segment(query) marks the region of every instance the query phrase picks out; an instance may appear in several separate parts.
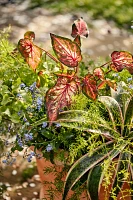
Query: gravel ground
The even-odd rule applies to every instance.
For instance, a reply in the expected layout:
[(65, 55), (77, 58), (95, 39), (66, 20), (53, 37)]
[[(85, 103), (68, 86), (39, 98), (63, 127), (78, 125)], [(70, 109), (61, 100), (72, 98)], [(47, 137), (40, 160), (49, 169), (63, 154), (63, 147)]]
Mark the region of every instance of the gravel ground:
[(71, 26), (74, 20), (78, 17), (83, 17), (88, 24), (90, 32), (88, 39), (83, 39), (82, 42), (83, 46), (82, 51), (88, 54), (94, 58), (98, 56), (108, 56), (112, 51), (117, 50), (126, 50), (133, 53), (132, 51), (133, 43), (133, 35), (125, 30), (121, 30), (117, 28), (113, 22), (107, 22), (105, 19), (93, 20), (90, 19), (89, 12), (87, 13), (82, 12), (74, 13), (56, 14), (50, 9), (41, 8), (29, 9), (29, 0), (26, 0), (19, 4), (6, 4), (0, 6), (0, 29), (7, 27), (10, 23), (12, 32), (11, 33), (11, 41), (17, 43), (20, 38), (23, 38), (24, 33), (29, 30), (36, 32), (36, 44), (39, 44), (47, 50), (51, 50), (51, 45), (49, 33), (52, 33), (72, 38), (70, 37), (71, 32)]

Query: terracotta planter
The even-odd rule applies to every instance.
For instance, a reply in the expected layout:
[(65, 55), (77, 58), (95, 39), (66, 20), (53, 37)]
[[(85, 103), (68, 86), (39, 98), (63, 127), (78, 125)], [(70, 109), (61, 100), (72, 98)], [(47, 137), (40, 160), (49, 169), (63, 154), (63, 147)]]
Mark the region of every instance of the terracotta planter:
[[(50, 172), (52, 173), (45, 174), (44, 171), (44, 169), (48, 167), (56, 168), (56, 170), (59, 174), (61, 172), (64, 166), (62, 165), (64, 164), (56, 160), (54, 165), (49, 161), (44, 158), (40, 158), (42, 159), (36, 159), (37, 166), (38, 172), (40, 176), (40, 181), (41, 179), (42, 186), (40, 190), (40, 199), (43, 199), (50, 200), (49, 191), (49, 189), (54, 191), (56, 192), (53, 192), (55, 196), (54, 195), (53, 200), (62, 200), (62, 192), (57, 191), (56, 186), (55, 188), (54, 182), (56, 177), (54, 173)], [(83, 192), (81, 196), (80, 194), (80, 200), (89, 200), (89, 199), (86, 192)], [(72, 191), (70, 191), (67, 198), (68, 199), (75, 193)], [(62, 181), (66, 181), (65, 180), (67, 173), (63, 176)], [(44, 185), (44, 182), (47, 182), (47, 184), (45, 183)], [(40, 151), (37, 152), (40, 153)]]
[[(44, 173), (44, 169), (49, 167), (56, 168), (56, 170), (59, 174), (61, 172), (64, 166), (63, 163), (57, 160), (56, 159), (55, 164), (53, 164), (49, 161), (44, 158), (40, 158), (42, 159), (36, 159), (37, 167), (40, 178), (42, 185), (40, 191), (40, 200), (42, 199), (49, 200), (51, 199), (49, 195), (49, 190), (56, 191), (54, 192), (53, 192), (55, 196), (54, 195), (53, 200), (62, 200), (62, 193), (58, 191), (57, 190), (54, 184), (55, 179), (56, 177), (54, 173), (47, 173), (49, 174)], [(122, 188), (123, 192), (121, 191), (118, 196), (117, 199), (118, 200), (132, 200), (132, 198), (129, 192), (130, 187), (128, 183), (126, 182), (125, 181)], [(110, 195), (112, 183), (111, 183), (106, 190), (104, 186), (101, 187), (100, 191), (99, 200), (108, 200)], [(87, 195), (87, 191), (85, 191), (80, 195), (79, 199), (82, 200), (89, 200), (89, 198)], [(71, 191), (68, 193), (67, 200), (75, 193), (72, 191)], [(66, 181), (65, 180), (67, 173), (62, 177), (62, 181)], [(41, 151), (37, 151), (37, 153), (41, 154)], [(31, 150), (34, 150), (34, 147), (31, 147)], [(113, 179), (113, 178), (114, 174), (112, 177), (112, 181)], [(44, 182), (47, 182), (47, 184), (45, 183), (44, 185)], [(94, 200), (93, 198), (92, 200)]]

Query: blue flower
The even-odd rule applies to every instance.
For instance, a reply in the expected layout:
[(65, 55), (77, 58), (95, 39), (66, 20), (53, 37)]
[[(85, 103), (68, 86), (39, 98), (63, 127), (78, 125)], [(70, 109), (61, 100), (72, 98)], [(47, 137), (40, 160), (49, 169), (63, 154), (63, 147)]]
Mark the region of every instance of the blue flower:
[(133, 89), (133, 85), (130, 84), (129, 87), (131, 89)]
[(43, 122), (42, 124), (42, 128), (46, 128), (47, 124), (47, 122)]
[(131, 77), (127, 79), (128, 82), (132, 81), (132, 77)]
[(32, 133), (28, 134), (29, 133), (25, 134), (24, 134), (26, 142), (27, 141), (33, 140), (33, 134)]
[(21, 89), (25, 88), (27, 86), (23, 83), (21, 83), (20, 86)]
[(23, 121), (26, 122), (27, 122), (27, 120), (24, 116)]
[(16, 97), (21, 98), (22, 96), (19, 92), (16, 96)]
[(35, 91), (36, 87), (36, 82), (35, 82), (29, 87), (29, 91), (32, 93)]
[(1, 161), (3, 162), (1, 163), (7, 164), (8, 162), (6, 159)]
[(55, 123), (55, 125), (57, 128), (62, 126), (61, 125), (60, 123), (59, 123)]
[(46, 147), (46, 151), (49, 152), (53, 149), (52, 145), (50, 144), (49, 143)]
[(42, 98), (40, 97), (38, 97), (36, 102), (37, 106), (37, 109), (40, 110), (42, 105)]
[(22, 147), (23, 147), (23, 142), (19, 136), (18, 134), (16, 138), (16, 139), (19, 146)]

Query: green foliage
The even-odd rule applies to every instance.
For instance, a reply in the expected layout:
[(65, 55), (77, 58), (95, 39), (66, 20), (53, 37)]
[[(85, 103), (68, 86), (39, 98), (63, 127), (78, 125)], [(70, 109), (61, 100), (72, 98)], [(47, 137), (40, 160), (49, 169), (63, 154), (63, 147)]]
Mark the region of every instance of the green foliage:
[[(88, 12), (89, 15), (94, 19), (106, 19), (110, 21), (113, 21), (120, 27), (128, 28), (130, 30), (132, 18), (132, 0), (121, 0), (109, 1), (103, 0), (99, 1), (95, 0), (72, 0), (74, 1), (68, 0), (63, 1), (61, 0), (56, 1), (50, 0), (46, 0), (48, 1), (42, 0), (31, 0), (31, 6), (43, 6), (46, 8), (52, 8), (57, 12), (63, 13), (66, 12), (74, 12), (81, 11)], [(127, 15), (125, 14), (128, 13)]]
[[(106, 196), (117, 196), (122, 189), (123, 184), (123, 180), (124, 180), (130, 183), (132, 188), (133, 181), (132, 176), (132, 145), (129, 145), (132, 143), (132, 139), (130, 136), (133, 130), (133, 98), (132, 89), (130, 93), (125, 90), (122, 86), (125, 83), (120, 83), (117, 91), (116, 92), (112, 90), (112, 97), (108, 96), (100, 96), (99, 101), (105, 106), (108, 111), (110, 119), (110, 127), (106, 128), (98, 125), (99, 127), (93, 130), (93, 133), (98, 133), (98, 129), (101, 131), (102, 135), (105, 139), (104, 143), (98, 145), (98, 148), (95, 148), (90, 152), (86, 154), (76, 161), (69, 171), (67, 176), (66, 181), (64, 192), (63, 199), (66, 199), (67, 193), (70, 189), (72, 189), (77, 182), (82, 178), (82, 176), (86, 174), (87, 186), (90, 199), (98, 199), (101, 186), (104, 185), (106, 192), (110, 184), (112, 184), (111, 187), (110, 194), (107, 192)], [(95, 187), (92, 185), (95, 181)], [(88, 131), (92, 132), (89, 128)], [(96, 174), (98, 175), (96, 180)], [(82, 128), (83, 131), (83, 125)], [(114, 165), (111, 164), (114, 163)], [(128, 191), (131, 192), (131, 190)]]

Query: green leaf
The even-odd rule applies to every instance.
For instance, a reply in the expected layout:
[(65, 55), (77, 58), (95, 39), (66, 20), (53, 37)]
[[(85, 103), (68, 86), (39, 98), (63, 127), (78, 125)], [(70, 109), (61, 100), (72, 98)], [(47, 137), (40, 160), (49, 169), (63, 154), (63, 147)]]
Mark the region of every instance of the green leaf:
[(3, 97), (1, 104), (1, 105), (5, 105), (13, 100), (10, 99), (10, 96), (7, 94), (6, 93)]
[(117, 127), (120, 127), (121, 129), (121, 133), (122, 135), (124, 121), (122, 113), (122, 111), (119, 104), (118, 103), (114, 98), (107, 96), (102, 96), (97, 99), (101, 102), (102, 102), (107, 109), (109, 113), (110, 118), (112, 122), (113, 127), (117, 132)]
[[(91, 199), (94, 200), (92, 199), (98, 200), (99, 194), (102, 184), (104, 176), (104, 167), (98, 166), (94, 167), (89, 173), (89, 174), (87, 182), (88, 193)], [(109, 164), (108, 163), (108, 167), (109, 169), (110, 165), (113, 161), (113, 159), (117, 157), (121, 151), (125, 148), (126, 144), (124, 142), (120, 142), (117, 147), (116, 147), (111, 151), (109, 156), (106, 158), (104, 159), (107, 160)], [(113, 181), (112, 179), (112, 183), (113, 185)], [(117, 173), (116, 170), (115, 173)], [(107, 169), (107, 164), (106, 167)], [(117, 168), (116, 169), (117, 171)]]
[(101, 149), (105, 148), (103, 147), (106, 146), (107, 146), (112, 143), (110, 142), (100, 146), (99, 148), (95, 149), (93, 154), (91, 155), (88, 153), (83, 156), (72, 166), (67, 175), (65, 184), (64, 189), (63, 200), (65, 200), (68, 192), (77, 182), (82, 176), (92, 168), (95, 166), (108, 156), (109, 156), (110, 152), (108, 149), (108, 151), (104, 153), (100, 153)]
[(125, 124), (124, 129), (124, 133), (129, 133), (131, 129), (133, 126), (133, 120), (132, 122), (133, 118), (133, 97), (132, 95), (129, 99), (129, 100), (126, 106), (126, 112), (125, 113), (124, 126)]
[(88, 196), (90, 197), (90, 200), (98, 200), (98, 189), (100, 178), (102, 173), (102, 169), (101, 165), (97, 165), (97, 166), (91, 169), (88, 176), (87, 183)]

